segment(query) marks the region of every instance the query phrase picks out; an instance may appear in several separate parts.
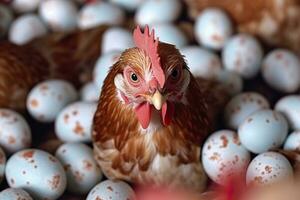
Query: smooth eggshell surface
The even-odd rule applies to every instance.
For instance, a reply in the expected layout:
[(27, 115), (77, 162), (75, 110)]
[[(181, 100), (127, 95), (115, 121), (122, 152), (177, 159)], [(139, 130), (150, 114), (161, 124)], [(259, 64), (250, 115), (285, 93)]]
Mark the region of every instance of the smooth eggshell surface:
[(94, 83), (95, 82), (89, 82), (87, 83), (81, 88), (80, 93), (80, 98), (82, 101), (93, 102), (97, 102), (99, 98), (100, 94), (99, 94), (100, 92)]
[(284, 150), (293, 151), (300, 151), (300, 131), (294, 131), (296, 132), (292, 132), (287, 138), (284, 144)]
[(21, 189), (17, 188), (8, 188), (0, 192), (0, 199), (3, 200), (33, 200), (33, 198), (25, 191)]
[(12, 0), (12, 4), (11, 5), (14, 10), (18, 13), (32, 12), (33, 11), (37, 9), (42, 0)]
[(110, 2), (115, 4), (119, 6), (124, 8), (129, 11), (132, 11), (138, 8), (145, 0), (129, 0), (131, 1), (125, 0), (110, 0)]

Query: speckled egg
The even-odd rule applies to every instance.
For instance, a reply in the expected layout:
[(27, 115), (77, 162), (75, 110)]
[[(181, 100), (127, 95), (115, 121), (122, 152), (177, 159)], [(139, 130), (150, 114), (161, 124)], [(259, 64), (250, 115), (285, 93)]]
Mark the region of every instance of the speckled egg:
[(93, 102), (97, 102), (99, 98), (100, 94), (98, 93), (101, 91), (99, 91), (94, 83), (95, 82), (89, 82), (87, 83), (81, 88), (80, 93), (80, 98), (82, 101)]
[(84, 29), (86, 29), (98, 26), (103, 24), (114, 25), (119, 25), (123, 22), (125, 18), (125, 14), (124, 11), (115, 5), (102, 1), (96, 1), (89, 3), (82, 7), (79, 14), (78, 23), (79, 28)]
[(33, 200), (33, 199), (25, 190), (18, 188), (8, 188), (0, 192), (0, 199), (3, 200)]
[(27, 43), (34, 39), (42, 36), (46, 34), (47, 34), (47, 29), (45, 25), (40, 18), (40, 17), (34, 14), (24, 14), (26, 15), (22, 15), (13, 22), (9, 30), (9, 40), (13, 43), (17, 44), (18, 45), (22, 45)]
[(220, 50), (225, 44), (233, 33), (233, 29), (231, 21), (225, 12), (219, 9), (215, 8), (211, 8), (204, 10), (196, 19), (195, 25), (194, 29), (196, 38), (200, 44), (204, 45), (203, 46), (217, 50)]
[(258, 73), (260, 69), (263, 56), (263, 51), (261, 46), (257, 39), (250, 35), (244, 34), (238, 34), (231, 38), (226, 44), (222, 52), (222, 57), (224, 68), (231, 71), (234, 71), (242, 76), (242, 77), (247, 79), (255, 77)]
[(91, 140), (92, 123), (95, 112), (97, 108), (97, 102), (76, 102), (69, 105), (62, 110), (55, 121), (55, 132), (59, 139), (65, 142), (90, 142)]
[(295, 151), (295, 150), (300, 151), (300, 131), (295, 131), (291, 133), (287, 138), (284, 144), (284, 150), (288, 150)]
[(289, 93), (294, 92), (298, 90), (300, 86), (300, 61), (298, 57), (292, 52), (288, 50), (282, 49), (277, 49), (272, 51), (267, 55), (263, 61), (262, 68), (262, 74), (265, 81), (273, 88), (279, 91)]
[(254, 153), (260, 153), (265, 152), (272, 149), (280, 147), (286, 139), (288, 132), (288, 125), (286, 119), (279, 113), (275, 111), (269, 110), (262, 110), (256, 112), (245, 119), (243, 123), (239, 126), (238, 131), (239, 137), (243, 145), (250, 151)]
[(42, 0), (12, 0), (12, 4), (11, 5), (14, 10), (18, 13), (22, 13), (35, 11), (38, 7)]
[(185, 56), (185, 59), (190, 70), (195, 77), (201, 77), (206, 79), (210, 79), (214, 78), (218, 75), (221, 70), (221, 62), (218, 56), (214, 53), (210, 51), (200, 47), (196, 46), (187, 46), (189, 47), (185, 47), (180, 50), (181, 54)]
[(287, 119), (291, 129), (294, 130), (300, 130), (300, 114), (299, 116), (300, 110), (300, 95), (290, 95), (282, 98), (277, 102), (275, 106), (275, 110), (281, 112), (286, 118)]
[(227, 183), (230, 179), (239, 177), (245, 173), (249, 162), (250, 162), (250, 154), (241, 144), (238, 137), (237, 133), (229, 130), (222, 130), (214, 133), (205, 141), (202, 151), (202, 161), (204, 169), (210, 178), (215, 182), (222, 185)]
[(251, 162), (247, 170), (246, 180), (248, 185), (267, 185), (275, 183), (280, 181), (292, 179), (293, 177), (293, 169), (291, 165), (287, 159), (282, 155), (278, 153), (272, 152), (265, 152), (255, 157)]
[(107, 180), (100, 183), (93, 188), (88, 195), (86, 200), (99, 200), (97, 199), (106, 200), (131, 200), (135, 199), (135, 194), (131, 187), (126, 183), (122, 181), (117, 181)]
[(126, 29), (119, 27), (114, 27), (109, 29), (103, 34), (102, 43), (101, 41), (102, 47), (102, 54), (104, 53), (108, 53), (114, 51), (123, 51), (134, 46), (135, 46), (133, 40), (132, 33)]
[(55, 157), (48, 153), (40, 150), (34, 149), (27, 149), (18, 152), (11, 156), (7, 162), (6, 169), (5, 173), (7, 181), (10, 187), (15, 188), (21, 188), (25, 190), (35, 199), (46, 199), (53, 200), (57, 199), (61, 196), (64, 191), (66, 187), (66, 175), (64, 171), (63, 167), (59, 161)]
[(8, 31), (9, 27), (13, 20), (13, 14), (9, 8), (9, 7), (0, 4), (0, 17), (1, 15), (0, 20), (0, 38), (4, 36)]
[(32, 117), (41, 122), (53, 122), (60, 111), (68, 104), (76, 100), (78, 95), (74, 87), (70, 83), (63, 80), (48, 80), (38, 84), (32, 89), (28, 95), (27, 100), (27, 108)]
[(155, 24), (162, 23), (172, 22), (176, 20), (179, 16), (181, 12), (181, 2), (178, 0), (148, 0), (143, 2), (137, 10), (136, 14), (135, 15), (135, 19), (136, 23), (142, 26)]
[(12, 110), (1, 108), (0, 111), (0, 145), (4, 150), (6, 152), (9, 154), (15, 153), (15, 152), (25, 148), (28, 148), (31, 144), (31, 131), (29, 126), (24, 117)]
[(129, 11), (133, 11), (137, 9), (145, 0), (129, 0), (131, 1), (125, 0), (110, 0), (110, 2), (115, 4)]
[(4, 177), (5, 170), (6, 160), (6, 156), (4, 152), (0, 146), (0, 183), (1, 183)]
[(162, 24), (157, 24), (151, 25), (151, 27), (155, 32), (155, 36), (159, 38), (159, 41), (166, 43), (172, 44), (176, 46), (178, 48), (180, 48), (188, 44), (187, 38), (184, 34), (179, 28), (172, 24), (166, 23)]
[(102, 86), (105, 79), (109, 71), (110, 67), (112, 67), (115, 62), (117, 62), (121, 54), (121, 52), (119, 51), (115, 51), (113, 52), (107, 53), (100, 56), (96, 63), (93, 73), (93, 81), (99, 91), (100, 92), (101, 92)]
[(224, 70), (220, 70), (216, 77), (217, 82), (218, 82), (222, 85), (231, 96), (237, 95), (237, 94), (242, 92), (243, 88), (243, 79), (236, 73), (232, 71)]
[(39, 13), (41, 17), (49, 27), (51, 30), (56, 31), (67, 31), (74, 30), (77, 26), (77, 14), (78, 16), (76, 4), (72, 1), (68, 0), (46, 0), (41, 2), (41, 4), (39, 8)]
[(224, 113), (224, 118), (226, 126), (228, 127), (236, 130), (241, 123), (250, 115), (256, 111), (270, 108), (270, 105), (268, 101), (265, 97), (258, 93), (252, 92), (244, 92), (233, 97), (228, 103), (225, 108)]
[(93, 153), (92, 149), (88, 146), (84, 144), (78, 143), (67, 143), (60, 146), (56, 152), (55, 156), (58, 158), (63, 165), (66, 172), (67, 178), (67, 190), (72, 193), (79, 194), (87, 194), (95, 185), (101, 181), (102, 177), (102, 173), (100, 169), (97, 165), (95, 159), (94, 161)]

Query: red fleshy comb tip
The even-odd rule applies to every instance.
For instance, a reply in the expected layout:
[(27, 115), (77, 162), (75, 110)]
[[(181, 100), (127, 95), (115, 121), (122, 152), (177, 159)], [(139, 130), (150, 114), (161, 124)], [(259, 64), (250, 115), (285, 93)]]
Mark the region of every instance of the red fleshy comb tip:
[(149, 27), (147, 26), (146, 26), (143, 34), (139, 26), (137, 26), (133, 33), (133, 37), (135, 44), (138, 48), (143, 49), (145, 52), (150, 58), (152, 65), (153, 74), (154, 76), (157, 80), (161, 88), (164, 86), (165, 80), (165, 75), (161, 65), (160, 58), (158, 52), (158, 39), (155, 39), (155, 35), (154, 30), (152, 30), (150, 35), (149, 31)]

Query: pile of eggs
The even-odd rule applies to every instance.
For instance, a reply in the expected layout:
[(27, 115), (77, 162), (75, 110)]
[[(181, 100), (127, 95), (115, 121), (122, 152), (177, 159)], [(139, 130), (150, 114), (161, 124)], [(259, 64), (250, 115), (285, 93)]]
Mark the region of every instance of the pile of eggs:
[[(101, 45), (102, 52), (95, 65), (91, 81), (86, 83), (78, 90), (71, 83), (58, 79), (46, 80), (33, 87), (28, 95), (26, 104), (28, 114), (25, 116), (10, 109), (0, 108), (0, 181), (3, 189), (0, 193), (0, 199), (8, 200), (15, 199), (46, 199), (53, 200), (62, 198), (67, 199), (71, 193), (72, 199), (103, 200), (123, 200), (133, 199), (135, 195), (133, 188), (123, 181), (104, 180), (104, 176), (94, 160), (91, 145), (91, 133), (93, 116), (97, 108), (97, 103), (104, 80), (111, 66), (116, 62), (123, 50), (134, 46), (132, 31), (122, 26), (130, 18), (136, 24), (143, 26), (147, 24), (154, 29), (160, 41), (174, 44), (184, 56), (192, 74), (197, 77), (218, 81), (232, 97), (224, 109), (222, 127), (210, 135), (203, 144), (201, 159), (204, 169), (211, 181), (219, 185), (225, 185), (231, 180), (238, 178), (248, 185), (266, 185), (284, 180), (291, 180), (294, 176), (293, 166), (285, 156), (275, 151), (282, 147), (286, 150), (300, 150), (300, 97), (298, 93), (300, 86), (300, 61), (298, 56), (288, 49), (276, 49), (266, 52), (259, 40), (253, 36), (245, 33), (236, 33), (229, 16), (223, 11), (217, 8), (208, 8), (201, 12), (193, 24), (183, 16), (183, 2), (176, 0), (109, 0), (105, 1), (65, 0), (11, 0), (10, 4), (0, 4), (0, 39), (6, 39), (18, 45), (22, 45), (51, 32), (57, 32), (89, 29), (104, 24), (113, 26), (104, 33)], [(36, 144), (43, 133), (39, 128), (44, 126), (51, 129), (51, 138), (59, 141), (55, 148), (43, 148)], [(268, 92), (253, 90), (252, 84), (258, 80), (268, 87)], [(280, 95), (274, 100), (268, 95), (271, 91)], [(183, 21), (189, 31), (179, 25)]]

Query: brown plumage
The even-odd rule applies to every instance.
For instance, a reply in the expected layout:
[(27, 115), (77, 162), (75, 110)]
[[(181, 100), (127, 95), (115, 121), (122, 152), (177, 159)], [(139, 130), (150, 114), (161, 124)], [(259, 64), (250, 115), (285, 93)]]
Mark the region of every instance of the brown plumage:
[[(157, 118), (159, 111), (151, 107), (153, 113), (150, 125), (145, 129), (142, 128), (138, 118), (132, 105), (124, 102), (120, 96), (119, 83), (117, 83), (121, 75), (125, 76), (124, 72), (127, 66), (131, 66), (140, 77), (151, 71), (151, 61), (144, 51), (138, 48), (133, 48), (125, 51), (121, 56), (118, 62), (114, 64), (104, 82), (97, 110), (94, 119), (93, 138), (95, 155), (97, 160), (106, 176), (111, 179), (122, 179), (137, 184), (148, 184), (174, 186), (181, 186), (200, 191), (205, 188), (206, 178), (200, 162), (200, 147), (203, 140), (213, 127), (213, 123), (220, 108), (224, 104), (226, 97), (214, 84), (209, 84), (204, 80), (197, 81), (188, 70), (183, 57), (173, 45), (163, 43), (159, 43), (158, 50), (163, 71), (167, 74), (171, 70), (179, 66), (186, 72), (190, 80), (184, 93), (184, 100), (173, 100), (175, 110), (170, 125), (164, 126)], [(130, 89), (124, 86), (124, 95), (134, 99), (134, 95), (129, 92)], [(180, 79), (179, 88), (186, 82)], [(162, 93), (172, 92), (161, 88)], [(209, 86), (215, 86), (211, 88), (206, 88)]]

